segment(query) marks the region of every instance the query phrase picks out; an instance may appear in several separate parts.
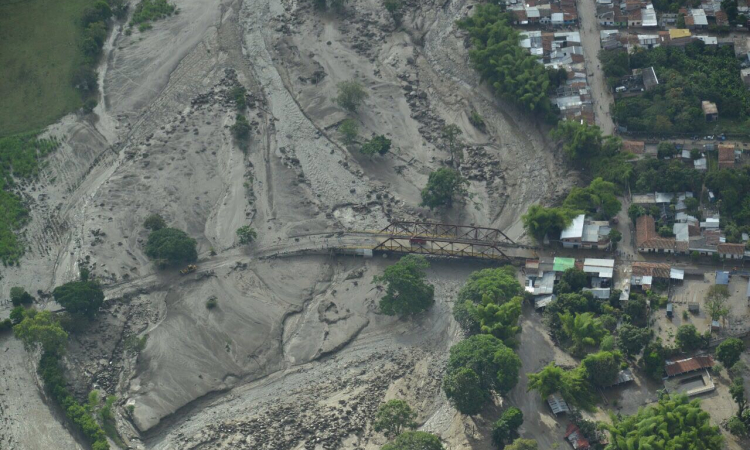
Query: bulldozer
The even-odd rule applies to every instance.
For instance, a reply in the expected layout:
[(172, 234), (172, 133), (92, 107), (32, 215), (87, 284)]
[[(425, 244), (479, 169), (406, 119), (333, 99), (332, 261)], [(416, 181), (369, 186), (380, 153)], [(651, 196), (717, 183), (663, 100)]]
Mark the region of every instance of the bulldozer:
[(196, 266), (198, 265), (191, 264), (186, 267), (180, 270), (180, 274), (183, 275), (185, 275), (196, 271), (198, 267)]

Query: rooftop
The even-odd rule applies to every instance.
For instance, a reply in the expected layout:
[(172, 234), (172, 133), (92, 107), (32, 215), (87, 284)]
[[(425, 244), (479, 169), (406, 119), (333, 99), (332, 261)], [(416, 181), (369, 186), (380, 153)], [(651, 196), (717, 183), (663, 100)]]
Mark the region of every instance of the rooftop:
[(668, 377), (673, 377), (685, 373), (713, 367), (714, 363), (713, 358), (709, 355), (701, 355), (690, 358), (674, 361), (666, 361), (665, 368)]
[(582, 214), (574, 218), (570, 226), (563, 230), (561, 234), (561, 239), (575, 239), (583, 237), (583, 231), (585, 219), (585, 215)]

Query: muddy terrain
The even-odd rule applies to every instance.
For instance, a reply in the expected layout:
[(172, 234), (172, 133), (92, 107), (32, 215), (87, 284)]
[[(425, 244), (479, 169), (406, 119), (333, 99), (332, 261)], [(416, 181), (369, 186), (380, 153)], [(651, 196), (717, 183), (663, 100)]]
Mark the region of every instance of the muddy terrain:
[[(546, 137), (547, 129), (494, 97), (469, 66), (465, 37), (453, 23), (471, 10), (470, 1), (407, 2), (403, 22), (397, 27), (379, 0), (351, 0), (341, 14), (315, 11), (310, 2), (260, 0), (226, 1), (175, 0), (179, 14), (156, 23), (153, 30), (128, 35), (117, 25), (109, 40), (100, 73), (103, 101), (91, 116), (69, 116), (47, 131), (64, 142), (26, 195), (32, 206), (32, 221), (24, 233), (30, 248), (19, 268), (3, 268), (0, 290), (4, 297), (16, 284), (42, 294), (76, 277), (85, 266), (105, 285), (106, 305), (95, 325), (72, 338), (65, 365), (74, 390), (81, 395), (94, 388), (116, 395), (118, 431), (132, 448), (250, 448), (254, 449), (379, 448), (384, 439), (369, 428), (373, 412), (385, 398), (407, 398), (418, 411), (422, 429), (439, 434), (453, 448), (491, 448), (486, 426), (455, 414), (439, 388), (448, 347), (461, 337), (449, 311), (456, 293), (470, 272), (486, 266), (464, 261), (434, 261), (428, 278), (436, 287), (436, 306), (416, 323), (378, 315), (375, 306), (380, 293), (370, 280), (393, 260), (367, 260), (326, 255), (324, 250), (341, 230), (380, 230), (392, 219), (427, 219), (500, 228), (513, 238), (524, 242), (521, 214), (533, 203), (549, 204), (576, 181)], [(5, 356), (0, 379), (0, 448), (81, 448), (35, 380), (34, 361), (11, 336), (0, 341)], [(430, 172), (451, 159), (439, 132), (446, 123), (460, 126), (465, 147), (461, 169), (470, 181), (471, 200), (443, 212), (419, 207), (420, 193)], [(145, 256), (143, 219), (154, 212), (198, 240), (199, 271), (187, 276), (157, 269)], [(362, 137), (385, 134), (396, 148), (385, 157), (368, 158), (343, 146), (336, 129), (347, 114), (333, 102), (337, 83), (357, 79), (370, 94), (356, 115)], [(562, 355), (551, 342), (530, 310), (524, 315), (521, 351), (525, 374)], [(544, 449), (559, 439), (537, 397), (525, 398), (523, 436), (537, 438)], [(237, 110), (227, 91), (238, 84), (248, 89), (249, 147), (241, 149), (229, 133)], [(246, 223), (258, 230), (258, 241), (247, 247), (237, 246), (235, 230)], [(475, 129), (467, 119), (473, 110), (483, 115), (487, 130)], [(59, 309), (46, 294), (41, 307)], [(218, 300), (215, 310), (204, 307), (209, 297)]]

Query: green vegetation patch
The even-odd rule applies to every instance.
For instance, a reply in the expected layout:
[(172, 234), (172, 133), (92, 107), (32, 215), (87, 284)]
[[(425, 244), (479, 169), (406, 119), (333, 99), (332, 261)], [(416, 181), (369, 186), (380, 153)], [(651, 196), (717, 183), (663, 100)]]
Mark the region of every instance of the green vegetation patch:
[(0, 0), (0, 40), (2, 47), (0, 54), (0, 96), (3, 100), (3, 107), (0, 111), (0, 136), (41, 128), (82, 106), (82, 98), (71, 83), (74, 72), (83, 64), (84, 58), (79, 46), (84, 32), (78, 23), (86, 9), (94, 4), (96, 0)]
[(142, 30), (150, 28), (149, 22), (151, 22), (170, 16), (176, 12), (176, 7), (165, 0), (141, 0), (136, 7), (130, 22), (130, 26), (139, 25)]
[(4, 211), (0, 216), (0, 259), (5, 265), (17, 263), (23, 252), (23, 245), (14, 232), (24, 225), (28, 219), (28, 211), (23, 204), (19, 196), (9, 190), (15, 185), (14, 179), (29, 179), (35, 177), (39, 171), (41, 158), (56, 149), (59, 144), (55, 141), (43, 139), (37, 139), (34, 133), (0, 138), (0, 211)]
[(660, 84), (639, 96), (617, 99), (613, 114), (619, 124), (627, 127), (629, 131), (667, 135), (679, 133), (693, 133), (713, 127), (716, 123), (706, 122), (700, 105), (704, 100), (716, 103), (723, 124), (744, 124), (747, 128), (750, 115), (750, 94), (744, 85), (740, 76), (740, 65), (731, 46), (710, 47), (699, 41), (686, 45), (684, 51), (673, 47), (661, 47), (649, 50), (638, 49), (628, 58), (608, 56), (603, 59), (605, 74), (610, 78), (637, 68), (645, 68), (653, 66)]

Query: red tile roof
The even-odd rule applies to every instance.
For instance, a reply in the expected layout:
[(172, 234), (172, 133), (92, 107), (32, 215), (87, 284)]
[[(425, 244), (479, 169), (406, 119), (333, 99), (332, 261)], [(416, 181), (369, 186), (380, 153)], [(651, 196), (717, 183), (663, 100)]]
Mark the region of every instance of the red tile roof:
[(714, 363), (713, 358), (709, 355), (701, 355), (690, 358), (676, 361), (666, 361), (665, 370), (668, 377), (672, 377), (678, 375), (694, 371), (713, 367)]
[(588, 440), (583, 436), (578, 426), (572, 423), (568, 425), (568, 426), (564, 437), (570, 442), (574, 449), (579, 450), (585, 450), (590, 448), (590, 444)]
[(644, 215), (639, 217), (636, 222), (636, 243), (638, 248), (655, 249), (674, 249), (676, 240), (673, 237), (669, 238), (664, 238), (659, 236), (656, 231), (654, 218), (648, 215)]
[(717, 245), (717, 249), (720, 254), (725, 254), (744, 255), (745, 249), (745, 245), (738, 243), (721, 243)]
[(671, 266), (665, 263), (634, 262), (632, 263), (632, 276), (650, 276), (660, 278), (669, 279)]
[(735, 161), (734, 152), (734, 145), (728, 144), (720, 144), (718, 147), (718, 163), (720, 168), (728, 168), (734, 166)]

